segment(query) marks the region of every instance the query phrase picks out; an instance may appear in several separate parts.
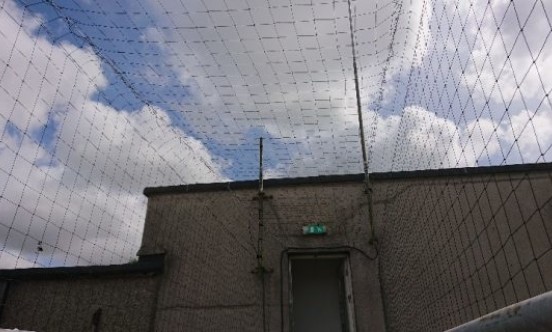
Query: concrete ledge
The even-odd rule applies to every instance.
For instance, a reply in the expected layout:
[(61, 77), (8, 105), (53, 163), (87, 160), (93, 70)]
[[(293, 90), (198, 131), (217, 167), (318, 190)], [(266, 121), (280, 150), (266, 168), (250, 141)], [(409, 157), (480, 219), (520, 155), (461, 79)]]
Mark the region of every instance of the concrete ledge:
[(34, 268), (24, 269), (0, 270), (0, 280), (33, 280), (38, 279), (43, 280), (82, 277), (97, 278), (107, 276), (137, 274), (161, 274), (164, 269), (164, 261), (165, 253), (161, 254), (149, 255), (140, 256), (138, 262), (134, 263), (116, 265), (100, 266), (54, 267), (56, 268)]
[[(219, 191), (247, 189), (257, 189), (259, 184), (258, 180), (248, 180), (246, 181), (241, 181), (221, 183), (216, 183), (196, 184), (172, 186), (160, 187), (151, 187), (145, 188), (143, 193), (148, 197), (161, 194), (184, 193), (210, 192)], [(293, 186), (305, 184), (323, 184), (349, 182), (362, 182), (364, 178), (364, 174), (352, 174), (350, 175), (336, 175), (313, 177), (294, 178), (268, 179), (264, 180), (264, 185), (271, 187)]]
[(473, 167), (438, 169), (394, 172), (375, 173), (371, 174), (371, 179), (377, 180), (392, 179), (422, 178), (435, 177), (460, 176), (489, 175), (508, 173), (519, 173), (541, 171), (552, 171), (552, 163), (537, 163), (533, 164), (521, 164), (497, 166)]
[[(552, 163), (537, 163), (535, 164), (524, 164), (497, 166), (475, 167), (421, 170), (409, 171), (371, 173), (369, 177), (373, 180), (383, 180), (455, 176), (467, 176), (493, 174), (507, 173), (543, 171), (552, 171)], [(208, 192), (247, 189), (256, 189), (258, 186), (258, 180), (241, 181), (220, 183), (195, 184), (159, 187), (149, 187), (144, 189), (144, 195), (148, 197), (164, 194)], [(309, 185), (354, 182), (362, 183), (364, 179), (364, 174), (349, 174), (345, 175), (333, 175), (313, 177), (291, 178), (268, 179), (264, 181), (265, 187), (279, 187), (303, 185)]]

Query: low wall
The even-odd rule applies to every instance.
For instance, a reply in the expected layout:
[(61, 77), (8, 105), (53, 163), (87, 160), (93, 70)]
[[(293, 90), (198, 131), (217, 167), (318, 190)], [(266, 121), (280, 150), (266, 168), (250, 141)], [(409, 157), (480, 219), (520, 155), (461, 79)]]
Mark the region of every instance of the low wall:
[(31, 269), (0, 271), (0, 282), (4, 291), (0, 319), (0, 327), (44, 332), (81, 331), (152, 331), (159, 280), (163, 267), (163, 255), (145, 257), (141, 257), (140, 262), (124, 265)]

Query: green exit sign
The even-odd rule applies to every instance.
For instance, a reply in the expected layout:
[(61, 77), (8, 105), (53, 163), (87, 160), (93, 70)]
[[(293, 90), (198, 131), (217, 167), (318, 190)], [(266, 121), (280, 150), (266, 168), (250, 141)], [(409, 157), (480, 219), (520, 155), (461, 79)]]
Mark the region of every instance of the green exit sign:
[(326, 234), (327, 231), (326, 226), (317, 224), (313, 224), (309, 225), (303, 226), (303, 235), (322, 235)]

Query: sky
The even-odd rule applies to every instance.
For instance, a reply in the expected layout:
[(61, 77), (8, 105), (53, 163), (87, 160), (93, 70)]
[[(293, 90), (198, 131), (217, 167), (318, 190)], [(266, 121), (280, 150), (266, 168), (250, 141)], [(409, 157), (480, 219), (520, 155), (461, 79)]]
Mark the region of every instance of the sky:
[[(124, 263), (131, 260), (139, 248), (146, 208), (144, 187), (253, 179), (258, 176), (258, 138), (265, 138), (264, 171), (267, 177), (292, 177), (363, 172), (354, 77), (348, 2), (325, 0), (188, 0), (108, 1), (70, 0), (46, 2), (4, 0), (0, 8), (0, 183), (0, 268)], [(552, 71), (552, 0), (511, 1), (351, 1), (353, 35), (370, 172), (548, 162), (552, 156), (552, 82), (545, 74)]]

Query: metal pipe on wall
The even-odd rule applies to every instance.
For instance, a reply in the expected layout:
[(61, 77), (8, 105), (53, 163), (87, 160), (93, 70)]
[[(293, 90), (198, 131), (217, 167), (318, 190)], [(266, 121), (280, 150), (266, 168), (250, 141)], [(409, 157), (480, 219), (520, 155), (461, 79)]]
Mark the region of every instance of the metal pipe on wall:
[(4, 309), (6, 305), (8, 294), (10, 281), (8, 280), (0, 280), (0, 324), (2, 321), (2, 314)]
[(447, 331), (448, 332), (465, 332), (502, 331), (506, 332), (529, 331), (552, 331), (552, 290), (537, 296), (509, 306), (505, 307)]

